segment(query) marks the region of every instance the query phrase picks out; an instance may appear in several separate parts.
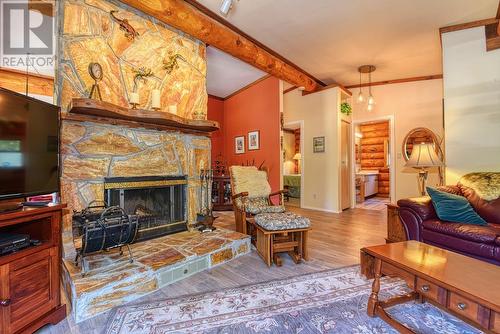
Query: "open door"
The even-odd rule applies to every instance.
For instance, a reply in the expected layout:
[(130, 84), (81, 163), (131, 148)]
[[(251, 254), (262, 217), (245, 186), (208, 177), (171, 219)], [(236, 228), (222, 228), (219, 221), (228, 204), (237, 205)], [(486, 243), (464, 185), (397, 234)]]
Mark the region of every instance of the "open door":
[(350, 147), (351, 137), (350, 139), (351, 131), (351, 124), (343, 120), (341, 122), (341, 209), (343, 210), (347, 209), (351, 207), (351, 190), (350, 183), (351, 185), (350, 176), (351, 163), (350, 160)]

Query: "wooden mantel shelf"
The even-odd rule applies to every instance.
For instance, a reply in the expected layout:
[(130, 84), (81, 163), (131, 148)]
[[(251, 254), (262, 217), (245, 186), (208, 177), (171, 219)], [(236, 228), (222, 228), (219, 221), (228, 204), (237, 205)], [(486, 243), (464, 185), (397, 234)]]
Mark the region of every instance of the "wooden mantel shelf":
[(138, 109), (129, 109), (106, 102), (85, 98), (74, 98), (68, 109), (68, 113), (62, 116), (62, 119), (76, 121), (89, 121), (114, 125), (121, 125), (135, 128), (140, 127), (159, 130), (171, 130), (199, 134), (209, 134), (219, 129), (219, 125), (217, 121), (203, 120), (190, 120), (166, 112)]

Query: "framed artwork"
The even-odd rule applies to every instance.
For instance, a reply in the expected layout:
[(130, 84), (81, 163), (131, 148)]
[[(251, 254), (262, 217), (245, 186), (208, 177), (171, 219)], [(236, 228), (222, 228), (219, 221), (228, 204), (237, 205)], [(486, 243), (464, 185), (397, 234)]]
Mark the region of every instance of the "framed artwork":
[(313, 137), (313, 152), (316, 153), (320, 153), (325, 152), (325, 137), (323, 136), (321, 137)]
[(260, 149), (260, 140), (259, 131), (253, 131), (248, 133), (248, 150), (256, 150)]
[(235, 137), (235, 153), (237, 154), (241, 154), (245, 153), (245, 137), (243, 136), (237, 136), (239, 137)]

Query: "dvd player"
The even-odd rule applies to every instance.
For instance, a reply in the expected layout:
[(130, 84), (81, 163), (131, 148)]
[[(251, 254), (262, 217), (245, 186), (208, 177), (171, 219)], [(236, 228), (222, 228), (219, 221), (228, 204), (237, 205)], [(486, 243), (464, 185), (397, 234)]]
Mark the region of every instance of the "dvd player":
[(30, 246), (31, 244), (29, 235), (23, 234), (0, 233), (0, 255), (3, 255), (17, 251)]

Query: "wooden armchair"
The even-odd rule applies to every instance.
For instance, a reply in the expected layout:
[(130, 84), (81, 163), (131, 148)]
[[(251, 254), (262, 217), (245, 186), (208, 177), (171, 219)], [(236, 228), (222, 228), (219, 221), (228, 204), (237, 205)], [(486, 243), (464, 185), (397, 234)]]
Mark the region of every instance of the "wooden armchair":
[[(233, 209), (235, 214), (236, 227), (236, 231), (254, 236), (255, 235), (252, 221), (251, 221), (255, 214), (263, 212), (284, 212), (284, 196), (287, 192), (287, 190), (281, 190), (270, 193), (270, 186), (267, 180), (267, 171), (263, 170), (259, 171), (256, 167), (251, 166), (247, 167), (239, 166), (232, 166), (230, 169), (230, 177), (232, 196)], [(258, 198), (256, 201), (262, 201), (256, 206), (261, 206), (263, 210), (254, 210), (249, 207), (252, 200), (248, 191), (241, 191), (241, 185), (239, 188), (237, 179), (243, 172), (244, 174), (246, 169), (250, 173), (254, 172), (259, 173), (265, 173), (267, 186), (261, 193), (262, 197), (260, 200)], [(279, 196), (279, 200), (277, 205), (273, 204), (272, 199), (277, 196)], [(259, 182), (263, 182), (262, 178)], [(267, 207), (267, 210), (262, 207)]]
[[(258, 253), (268, 266), (275, 264), (281, 267), (282, 263), (280, 254), (287, 253), (295, 263), (300, 263), (303, 259), (307, 260), (307, 238), (310, 227), (310, 220), (291, 212), (285, 212), (284, 199), (287, 190), (282, 190), (271, 193), (271, 188), (267, 179), (267, 172), (261, 171), (254, 167), (231, 166), (230, 171), (233, 204), (237, 231), (251, 236)], [(279, 205), (273, 205), (272, 199), (279, 195)]]

